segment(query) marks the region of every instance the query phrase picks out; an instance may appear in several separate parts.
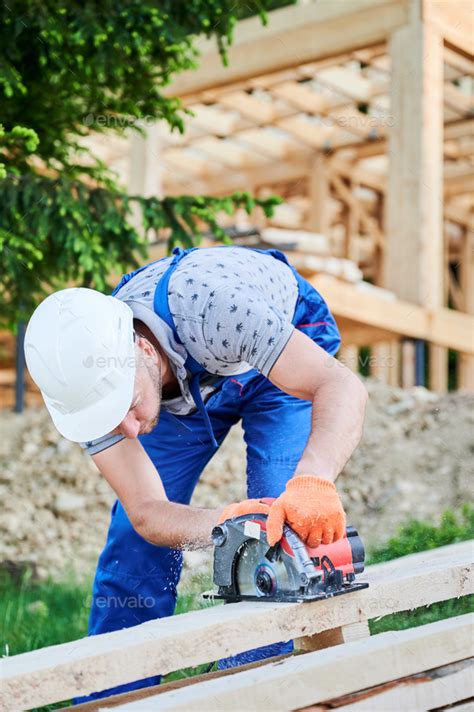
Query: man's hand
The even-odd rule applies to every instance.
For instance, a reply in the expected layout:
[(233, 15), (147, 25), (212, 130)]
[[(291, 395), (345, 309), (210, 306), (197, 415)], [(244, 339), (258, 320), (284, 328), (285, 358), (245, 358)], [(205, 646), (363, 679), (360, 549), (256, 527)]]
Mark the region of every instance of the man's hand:
[(271, 506), (267, 522), (267, 542), (272, 546), (281, 539), (285, 521), (294, 530), (304, 543), (311, 547), (316, 547), (321, 544), (330, 544), (343, 536), (345, 529), (345, 514), (334, 484), (328, 480), (310, 475), (296, 476), (287, 483), (285, 492), (280, 495)]
[(268, 514), (270, 510), (270, 506), (257, 499), (250, 499), (228, 505), (221, 513), (219, 519), (219, 523), (221, 523), (228, 519), (234, 518), (243, 515), (259, 513)]

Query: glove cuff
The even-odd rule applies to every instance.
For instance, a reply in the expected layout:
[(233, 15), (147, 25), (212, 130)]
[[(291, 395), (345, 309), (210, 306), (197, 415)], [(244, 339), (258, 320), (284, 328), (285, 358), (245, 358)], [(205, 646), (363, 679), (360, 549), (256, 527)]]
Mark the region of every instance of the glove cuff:
[(316, 492), (332, 492), (336, 491), (335, 484), (329, 480), (311, 475), (297, 475), (287, 482), (286, 490), (302, 490)]

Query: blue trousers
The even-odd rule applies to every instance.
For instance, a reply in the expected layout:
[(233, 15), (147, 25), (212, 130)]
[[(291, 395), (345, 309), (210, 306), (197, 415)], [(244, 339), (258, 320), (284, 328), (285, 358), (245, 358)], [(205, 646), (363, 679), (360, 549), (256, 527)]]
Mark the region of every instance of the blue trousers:
[[(206, 405), (217, 441), (221, 444), (232, 426), (242, 419), (247, 452), (247, 491), (250, 498), (279, 495), (294, 472), (309, 437), (311, 418), (311, 404), (283, 393), (254, 369), (242, 376), (228, 377), (220, 388), (207, 400)], [(150, 544), (134, 530), (123, 507), (117, 499), (113, 507), (106, 545), (99, 559), (94, 583), (89, 625), (89, 636), (136, 625), (149, 620), (172, 615), (175, 607), (177, 588), (182, 565), (182, 553)], [(162, 411), (159, 422), (151, 433), (139, 438), (158, 471), (170, 501), (188, 504), (204, 467), (215, 452), (200, 413), (178, 417)], [(292, 642), (258, 649), (220, 662), (221, 668), (291, 651)], [(88, 700), (160, 683), (157, 676), (93, 694)]]

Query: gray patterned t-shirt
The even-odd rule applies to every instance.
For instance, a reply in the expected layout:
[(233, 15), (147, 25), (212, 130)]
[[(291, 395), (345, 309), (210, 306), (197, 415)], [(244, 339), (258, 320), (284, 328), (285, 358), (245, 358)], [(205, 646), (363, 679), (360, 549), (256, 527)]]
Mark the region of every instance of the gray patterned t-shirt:
[[(188, 353), (210, 373), (219, 376), (236, 375), (255, 369), (267, 376), (293, 332), (292, 319), (295, 309), (298, 293), (296, 278), (288, 265), (270, 256), (245, 247), (225, 247), (203, 248), (192, 252), (181, 260), (171, 277), (168, 290), (169, 306), (181, 344), (177, 343), (170, 328), (154, 311), (153, 302), (156, 285), (170, 264), (171, 257), (150, 264), (133, 277), (117, 292), (116, 297), (124, 301), (131, 307), (135, 318), (144, 322), (151, 330), (168, 356), (181, 390), (181, 395), (171, 400), (163, 400), (161, 408), (182, 416), (195, 411), (195, 404), (189, 391), (188, 376), (184, 364)], [(93, 455), (118, 441), (123, 437), (109, 435), (82, 446)], [(211, 380), (201, 386), (203, 400), (214, 390)]]

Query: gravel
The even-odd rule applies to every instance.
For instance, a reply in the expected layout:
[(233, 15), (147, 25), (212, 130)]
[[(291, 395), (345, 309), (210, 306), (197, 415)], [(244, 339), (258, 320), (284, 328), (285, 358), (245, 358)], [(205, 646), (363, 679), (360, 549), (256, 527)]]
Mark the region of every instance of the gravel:
[[(338, 480), (338, 484), (348, 516), (348, 522), (357, 526), (367, 544), (381, 543), (394, 533), (399, 524), (413, 517), (430, 521), (437, 518), (446, 508), (458, 506), (471, 498), (474, 445), (474, 396), (457, 393), (440, 397), (422, 388), (403, 390), (367, 380), (370, 399), (362, 442)], [(0, 496), (4, 505), (0, 523), (0, 563), (12, 570), (30, 564), (41, 579), (48, 576), (58, 579), (73, 573), (81, 578), (91, 576), (105, 540), (114, 494), (89, 457), (84, 454), (79, 446), (65, 440), (57, 433), (44, 408), (31, 409), (21, 414), (0, 411), (0, 427), (3, 437), (0, 443)], [(203, 474), (194, 495), (193, 504), (211, 507), (245, 498), (245, 447), (240, 426), (236, 426)], [(191, 552), (186, 555), (187, 569), (208, 571), (210, 564), (210, 552)]]

